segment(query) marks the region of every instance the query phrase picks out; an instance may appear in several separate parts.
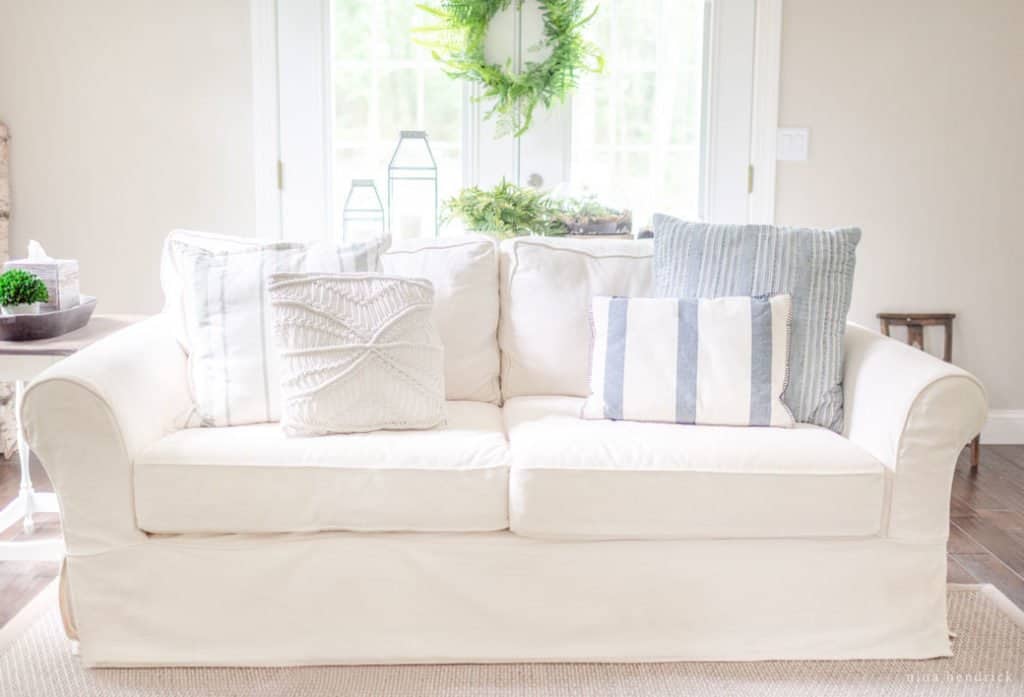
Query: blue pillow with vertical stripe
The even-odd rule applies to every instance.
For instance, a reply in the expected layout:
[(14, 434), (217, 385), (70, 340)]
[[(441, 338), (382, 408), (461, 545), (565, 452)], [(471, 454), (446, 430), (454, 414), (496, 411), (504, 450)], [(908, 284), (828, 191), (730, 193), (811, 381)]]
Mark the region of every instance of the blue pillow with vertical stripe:
[(793, 417), (781, 399), (787, 382), (787, 359), (789, 350), (791, 298), (786, 294), (764, 299), (745, 297), (702, 299), (595, 297), (592, 302), (593, 344), (591, 370), (591, 393), (582, 409), (584, 418), (737, 426), (793, 426)]
[(856, 249), (862, 234), (858, 228), (823, 230), (755, 225), (725, 225), (687, 222), (664, 215), (654, 215), (653, 295), (664, 297), (711, 298), (726, 296), (765, 297), (784, 293), (792, 297), (792, 318), (789, 386), (783, 398), (798, 422), (817, 424), (841, 433), (844, 424), (842, 379), (843, 375), (842, 344), (852, 291)]

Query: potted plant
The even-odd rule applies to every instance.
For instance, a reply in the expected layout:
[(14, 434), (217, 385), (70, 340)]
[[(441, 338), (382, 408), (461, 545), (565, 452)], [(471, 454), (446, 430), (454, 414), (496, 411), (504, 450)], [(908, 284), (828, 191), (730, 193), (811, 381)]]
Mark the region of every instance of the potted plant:
[(557, 203), (561, 211), (559, 218), (567, 228), (569, 234), (576, 235), (580, 234), (591, 235), (628, 234), (632, 232), (632, 216), (630, 211), (613, 208), (600, 203), (593, 195), (587, 197), (562, 199)]
[(497, 236), (502, 239), (515, 236), (532, 235), (548, 236), (565, 234), (567, 228), (558, 218), (560, 208), (543, 193), (528, 187), (520, 187), (502, 180), (493, 190), (484, 190), (477, 187), (468, 187), (445, 202), (442, 217), (444, 222), (456, 219), (462, 220), (468, 230)]
[(38, 314), (40, 303), (49, 301), (49, 292), (41, 279), (33, 274), (21, 269), (11, 269), (0, 275), (0, 310), (6, 315)]

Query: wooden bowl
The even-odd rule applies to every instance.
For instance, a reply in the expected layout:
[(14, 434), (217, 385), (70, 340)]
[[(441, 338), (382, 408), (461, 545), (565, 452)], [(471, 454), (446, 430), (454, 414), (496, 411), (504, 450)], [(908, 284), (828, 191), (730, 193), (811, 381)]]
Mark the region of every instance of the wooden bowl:
[(55, 311), (42, 312), (38, 314), (12, 315), (0, 315), (0, 341), (27, 341), (57, 337), (85, 326), (93, 313), (97, 302), (95, 297), (82, 295), (80, 304), (74, 307)]

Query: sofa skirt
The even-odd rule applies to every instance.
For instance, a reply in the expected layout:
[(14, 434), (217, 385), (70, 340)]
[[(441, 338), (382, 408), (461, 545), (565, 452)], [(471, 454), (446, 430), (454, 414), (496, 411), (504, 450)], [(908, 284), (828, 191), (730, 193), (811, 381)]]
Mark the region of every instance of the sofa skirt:
[(951, 655), (946, 620), (945, 543), (906, 543), (882, 538), (561, 542), (528, 539), (505, 532), (470, 534), (338, 533), (150, 536), (140, 544), (68, 558), (66, 594), (83, 661), (88, 666), (203, 665), (271, 666), (325, 664), (564, 661), (625, 661), (926, 658)]

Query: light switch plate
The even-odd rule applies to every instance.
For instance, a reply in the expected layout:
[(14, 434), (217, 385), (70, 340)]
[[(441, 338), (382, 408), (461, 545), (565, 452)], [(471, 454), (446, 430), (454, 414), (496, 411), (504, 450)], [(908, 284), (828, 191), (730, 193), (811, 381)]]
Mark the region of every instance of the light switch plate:
[(808, 160), (809, 138), (809, 128), (779, 128), (777, 132), (777, 161), (804, 161)]

